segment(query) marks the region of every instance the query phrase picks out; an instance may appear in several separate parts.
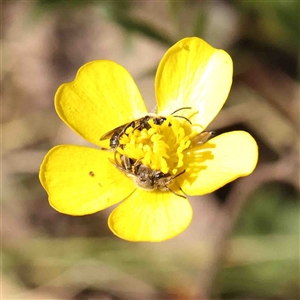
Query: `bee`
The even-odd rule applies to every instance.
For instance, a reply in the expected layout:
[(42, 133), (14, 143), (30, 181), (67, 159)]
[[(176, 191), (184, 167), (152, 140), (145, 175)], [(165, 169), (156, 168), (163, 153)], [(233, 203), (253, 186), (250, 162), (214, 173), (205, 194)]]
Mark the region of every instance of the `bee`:
[(173, 176), (169, 173), (164, 173), (158, 170), (154, 170), (147, 166), (143, 164), (138, 160), (132, 159), (124, 155), (120, 155), (119, 160), (110, 161), (115, 165), (117, 169), (123, 173), (128, 177), (133, 180), (136, 185), (141, 188), (150, 191), (156, 190), (163, 191), (169, 191), (176, 195), (181, 197), (186, 198), (184, 195), (178, 194), (171, 189), (170, 186), (173, 182), (174, 179), (181, 175), (185, 173), (185, 170)]
[[(155, 190), (164, 191), (169, 191), (176, 195), (181, 197), (186, 198), (185, 196), (177, 193), (170, 188), (170, 186), (176, 178), (185, 173), (185, 170), (175, 175), (171, 175), (170, 173), (164, 173), (158, 170), (155, 170), (145, 165), (138, 160), (128, 157), (115, 151), (114, 160), (110, 159), (110, 162), (120, 171), (128, 177), (133, 180), (136, 185), (143, 189), (151, 191)], [(193, 147), (204, 144), (216, 134), (212, 131), (205, 131), (198, 134), (191, 140)]]
[(111, 149), (116, 149), (119, 145), (119, 140), (121, 136), (125, 133), (126, 129), (130, 127), (134, 127), (136, 121), (137, 122), (139, 121), (137, 120), (136, 120), (120, 126), (104, 134), (100, 139), (101, 140), (105, 140), (109, 138), (110, 138), (110, 144), (109, 144)]
[[(150, 114), (143, 117), (127, 123), (120, 126), (111, 130), (103, 135), (100, 139), (100, 141), (103, 140), (110, 139), (110, 144), (109, 144), (111, 149), (114, 150), (119, 146), (120, 146), (119, 141), (121, 137), (126, 131), (129, 127), (133, 127), (133, 130), (137, 130), (141, 131), (144, 129), (148, 130), (152, 127), (149, 123), (150, 120), (153, 120), (153, 123), (157, 125), (161, 125), (166, 121), (166, 117), (153, 114), (152, 116)], [(186, 109), (191, 109), (191, 107), (184, 107), (174, 111), (171, 115), (172, 115), (181, 110)], [(176, 116), (176, 115), (173, 117), (181, 118), (185, 119), (187, 121), (191, 124), (190, 120), (183, 116)], [(168, 125), (171, 126), (171, 124)]]

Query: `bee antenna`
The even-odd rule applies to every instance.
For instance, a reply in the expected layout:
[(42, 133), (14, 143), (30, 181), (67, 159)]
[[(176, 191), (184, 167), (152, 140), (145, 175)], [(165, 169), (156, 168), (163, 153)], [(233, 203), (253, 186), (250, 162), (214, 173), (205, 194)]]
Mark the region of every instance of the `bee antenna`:
[(191, 124), (193, 123), (187, 118), (183, 116), (173, 116), (177, 118), (181, 118), (185, 120)]
[[(180, 108), (171, 113), (171, 115), (173, 115), (177, 112), (181, 110), (188, 109), (192, 109), (192, 107), (184, 107)], [(193, 123), (187, 118), (183, 116), (175, 116), (173, 117), (181, 118), (185, 120), (191, 124)]]
[(180, 108), (176, 110), (172, 113), (170, 114), (172, 115), (177, 112), (181, 110), (188, 109), (192, 109), (192, 107), (183, 107), (181, 108)]
[(176, 178), (185, 173), (186, 170), (183, 170), (183, 171), (177, 174), (173, 177), (172, 177), (171, 181), (172, 180)]

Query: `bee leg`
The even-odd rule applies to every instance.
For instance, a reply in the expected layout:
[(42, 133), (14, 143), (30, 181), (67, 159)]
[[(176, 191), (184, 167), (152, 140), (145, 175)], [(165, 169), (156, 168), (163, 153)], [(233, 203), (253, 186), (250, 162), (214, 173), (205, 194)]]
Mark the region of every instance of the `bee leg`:
[(127, 170), (120, 165), (115, 161), (109, 158), (109, 161), (120, 171), (126, 175)]
[(172, 177), (170, 181), (176, 178), (185, 173), (186, 170), (183, 170), (183, 171), (179, 173)]
[(136, 160), (133, 166), (135, 168), (139, 163), (141, 159), (137, 159), (139, 160)]
[[(185, 170), (183, 170), (183, 171), (170, 178), (169, 182), (168, 183), (167, 182), (165, 186), (169, 191), (178, 196), (186, 199), (186, 197), (187, 196), (183, 195), (177, 193), (171, 189), (168, 185), (169, 184), (176, 178), (185, 173)], [(180, 186), (179, 188), (183, 194), (185, 193), (183, 191)]]
[(123, 134), (126, 134), (126, 130), (130, 127), (134, 127), (135, 125), (135, 121), (131, 121), (133, 122), (128, 123), (119, 134), (118, 136), (118, 140)]
[(114, 150), (110, 148), (101, 147), (100, 145), (100, 148), (99, 146), (100, 150), (112, 152)]
[(132, 167), (131, 164), (131, 159), (128, 157), (124, 155), (121, 156), (121, 161), (122, 165), (124, 168), (124, 169), (128, 171), (129, 169), (130, 171)]
[[(186, 196), (184, 195), (179, 194), (172, 190), (170, 187), (166, 186), (165, 186), (169, 191), (178, 196), (186, 199)], [(181, 188), (180, 189), (182, 192)]]

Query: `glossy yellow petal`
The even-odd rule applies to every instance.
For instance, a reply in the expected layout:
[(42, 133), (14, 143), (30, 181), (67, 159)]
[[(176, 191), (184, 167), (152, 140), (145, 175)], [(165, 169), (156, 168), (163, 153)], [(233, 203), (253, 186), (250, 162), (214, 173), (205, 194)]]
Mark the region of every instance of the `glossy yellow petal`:
[(156, 93), (158, 109), (159, 114), (166, 115), (182, 107), (191, 107), (200, 112), (191, 119), (192, 123), (200, 124), (204, 129), (219, 112), (227, 98), (231, 86), (233, 69), (231, 57), (225, 51), (214, 48), (200, 38), (193, 37), (187, 38), (181, 40), (169, 49), (164, 56), (159, 65), (156, 76)]
[(50, 150), (45, 157), (40, 169), (39, 177), (42, 184), (48, 193), (50, 205), (60, 212), (71, 215), (84, 215), (93, 213), (106, 208), (126, 198), (135, 188), (131, 180), (122, 174), (109, 162), (108, 158), (112, 156), (112, 153), (107, 152), (91, 148), (69, 145), (55, 147)]
[(212, 139), (207, 143), (192, 150), (187, 158), (190, 166), (189, 170), (187, 170), (185, 176), (179, 177), (178, 180), (183, 191), (189, 195), (201, 195), (213, 192), (214, 191), (239, 177), (246, 176), (252, 173), (256, 166), (258, 158), (258, 148), (256, 143), (252, 136), (246, 132), (242, 131), (234, 131), (232, 132), (225, 133)]
[(117, 207), (111, 214), (108, 221), (110, 229), (118, 236), (123, 239), (131, 241), (145, 241), (156, 242), (169, 239), (177, 235), (186, 229), (190, 223), (192, 218), (192, 209), (187, 199), (177, 196), (170, 192), (154, 192), (137, 189), (134, 193)]
[(89, 141), (98, 145), (106, 146), (107, 144), (99, 141), (100, 137), (107, 132), (115, 128), (141, 116), (147, 112), (144, 102), (134, 81), (128, 72), (121, 66), (115, 62), (103, 60), (89, 62), (80, 68), (74, 81), (60, 86), (55, 95), (55, 104), (56, 110), (61, 119), (76, 132)]

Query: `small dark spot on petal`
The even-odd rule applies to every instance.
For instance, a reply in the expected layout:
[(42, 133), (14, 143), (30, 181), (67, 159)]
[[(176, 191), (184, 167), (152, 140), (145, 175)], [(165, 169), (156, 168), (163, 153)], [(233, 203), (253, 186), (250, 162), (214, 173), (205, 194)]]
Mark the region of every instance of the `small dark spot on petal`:
[(187, 50), (185, 51), (190, 51), (190, 49), (188, 45), (186, 43), (184, 46), (183, 44), (183, 49)]
[(90, 171), (89, 174), (91, 177), (94, 177), (95, 175), (93, 171)]

